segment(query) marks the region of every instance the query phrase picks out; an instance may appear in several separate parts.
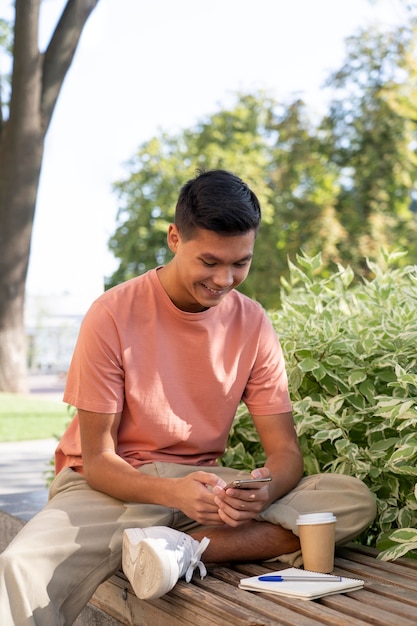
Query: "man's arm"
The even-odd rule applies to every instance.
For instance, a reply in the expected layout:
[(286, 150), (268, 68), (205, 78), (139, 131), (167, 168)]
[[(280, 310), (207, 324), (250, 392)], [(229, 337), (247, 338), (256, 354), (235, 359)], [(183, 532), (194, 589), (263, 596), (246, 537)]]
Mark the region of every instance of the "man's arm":
[(219, 507), (219, 515), (226, 524), (234, 526), (240, 525), (253, 519), (270, 504), (290, 491), (299, 481), (303, 474), (303, 461), (293, 419), (292, 412), (267, 416), (252, 416), (266, 455), (265, 467), (257, 469), (252, 472), (253, 477), (272, 476), (272, 482), (254, 485), (253, 489), (248, 490), (228, 489), (226, 493), (217, 486), (214, 490), (216, 497), (215, 502)]
[(304, 465), (292, 413), (287, 413), (269, 416), (253, 416), (253, 420), (266, 455), (266, 461), (265, 466), (271, 471), (272, 481), (269, 491), (269, 504), (289, 492), (299, 481), (303, 475)]
[(184, 478), (163, 478), (145, 475), (134, 468), (117, 454), (117, 435), (121, 417), (121, 413), (107, 414), (78, 410), (80, 428), (84, 475), (90, 487), (126, 502), (137, 502), (161, 505), (180, 509), (188, 516), (202, 524), (217, 525), (224, 523), (219, 518), (217, 506), (214, 502), (214, 495), (206, 486), (214, 487), (220, 480), (213, 474), (202, 471), (195, 472)]

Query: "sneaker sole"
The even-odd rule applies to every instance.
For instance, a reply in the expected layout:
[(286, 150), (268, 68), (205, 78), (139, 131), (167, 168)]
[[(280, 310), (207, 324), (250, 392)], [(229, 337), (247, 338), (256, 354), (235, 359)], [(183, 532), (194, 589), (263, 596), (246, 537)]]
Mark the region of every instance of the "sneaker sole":
[(136, 557), (134, 560), (130, 557), (134, 551), (134, 542), (129, 541), (129, 533), (125, 531), (123, 542), (123, 569), (131, 584), (135, 593), (139, 599), (155, 599), (164, 595), (172, 589), (178, 580), (179, 575), (178, 564), (168, 551), (163, 551), (163, 559), (160, 555), (161, 551), (161, 545), (160, 540), (151, 538), (141, 539), (136, 548)]

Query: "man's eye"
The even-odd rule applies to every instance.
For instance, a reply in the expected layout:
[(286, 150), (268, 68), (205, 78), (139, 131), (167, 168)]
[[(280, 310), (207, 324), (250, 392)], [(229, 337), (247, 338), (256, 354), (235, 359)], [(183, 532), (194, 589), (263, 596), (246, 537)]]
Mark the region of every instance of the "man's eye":
[(217, 264), (215, 263), (211, 263), (204, 260), (202, 260), (203, 264), (208, 267), (213, 267)]

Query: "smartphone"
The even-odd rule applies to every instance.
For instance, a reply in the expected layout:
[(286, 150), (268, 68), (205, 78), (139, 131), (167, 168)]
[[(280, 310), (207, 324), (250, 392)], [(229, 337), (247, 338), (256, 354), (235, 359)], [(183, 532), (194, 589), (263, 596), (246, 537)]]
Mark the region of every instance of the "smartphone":
[(236, 479), (224, 487), (225, 491), (230, 488), (239, 489), (251, 489), (254, 483), (264, 483), (269, 482), (273, 479), (270, 477), (266, 477), (262, 478), (237, 479)]

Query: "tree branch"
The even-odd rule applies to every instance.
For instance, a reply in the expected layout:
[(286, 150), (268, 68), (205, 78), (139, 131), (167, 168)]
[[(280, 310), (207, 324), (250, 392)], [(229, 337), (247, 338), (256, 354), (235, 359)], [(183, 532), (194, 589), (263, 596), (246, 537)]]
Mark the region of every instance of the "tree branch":
[(42, 84), (41, 107), (43, 127), (45, 132), (49, 126), (58, 97), (67, 72), (71, 64), (84, 26), (91, 13), (100, 0), (68, 0), (48, 47), (44, 55)]

